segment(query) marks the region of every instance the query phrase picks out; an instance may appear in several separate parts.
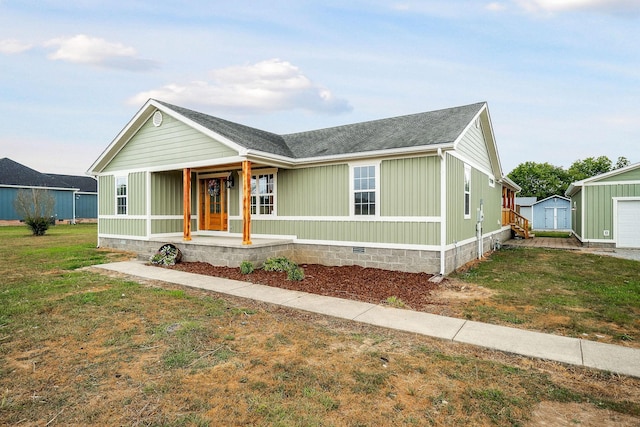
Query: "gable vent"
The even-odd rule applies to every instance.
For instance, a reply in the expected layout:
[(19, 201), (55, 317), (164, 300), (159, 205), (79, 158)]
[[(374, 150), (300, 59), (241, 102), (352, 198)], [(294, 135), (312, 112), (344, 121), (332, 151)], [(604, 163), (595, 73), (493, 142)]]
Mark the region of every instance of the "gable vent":
[(158, 127), (162, 124), (163, 118), (163, 116), (161, 112), (160, 111), (156, 111), (153, 116), (153, 125), (157, 127)]

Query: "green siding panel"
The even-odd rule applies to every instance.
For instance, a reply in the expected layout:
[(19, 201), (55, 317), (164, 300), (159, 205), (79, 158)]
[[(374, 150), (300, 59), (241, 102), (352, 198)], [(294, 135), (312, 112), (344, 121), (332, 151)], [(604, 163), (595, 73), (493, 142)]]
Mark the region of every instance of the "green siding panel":
[(277, 170), (277, 212), (279, 216), (349, 216), (349, 166), (344, 164), (290, 170), (284, 169)]
[[(152, 215), (183, 215), (183, 194), (182, 171), (168, 171), (170, 172), (151, 173), (151, 203), (152, 201), (151, 212)], [(196, 187), (196, 182), (192, 180), (192, 185)]]
[(98, 230), (99, 234), (119, 235), (126, 236), (139, 236), (141, 237), (146, 236), (146, 221), (143, 219), (134, 219), (118, 218), (114, 219), (110, 218), (107, 219), (101, 218), (98, 225)]
[[(613, 197), (636, 197), (640, 195), (640, 184), (615, 184), (613, 185), (588, 185), (583, 188), (584, 203), (586, 208), (584, 221), (584, 233), (583, 240), (590, 240), (597, 239), (612, 240), (614, 235), (613, 201)], [(609, 236), (604, 236), (604, 230), (609, 230)]]
[(146, 197), (147, 193), (146, 188), (146, 172), (138, 172), (128, 174), (128, 215), (146, 215)]
[(582, 235), (582, 211), (583, 213), (582, 200), (583, 192), (580, 190), (579, 192), (573, 195), (571, 199), (572, 213), (572, 228), (573, 232), (582, 238), (585, 238)]
[[(153, 219), (151, 225), (151, 233), (154, 234), (179, 233), (183, 233), (183, 219)], [(191, 224), (192, 230), (196, 230), (197, 222), (195, 219), (192, 219)]]
[[(277, 220), (260, 220), (252, 219), (250, 231), (254, 234), (281, 235), (292, 235), (300, 239), (326, 241), (339, 241), (377, 243), (426, 245), (439, 245), (440, 224), (436, 223), (414, 222), (416, 223), (403, 222), (351, 221), (299, 221)], [(241, 230), (242, 224), (240, 220), (234, 220), (231, 225), (233, 230)]]
[(475, 237), (476, 233), (477, 211), (480, 207), (482, 201), (484, 216), (484, 220), (482, 224), (483, 234), (501, 229), (501, 189), (499, 185), (489, 186), (489, 176), (475, 169), (471, 168), (471, 187), (470, 191), (471, 201), (470, 219), (464, 219), (464, 162), (452, 156), (447, 156), (447, 222), (446, 226), (447, 234), (447, 244), (451, 244)]
[(487, 170), (491, 170), (491, 163), (487, 149), (487, 146), (481, 128), (474, 125), (472, 125), (461, 139), (457, 147), (457, 150), (466, 157)]
[(381, 216), (440, 216), (440, 158), (436, 156), (427, 157), (387, 160), (382, 162), (380, 168), (380, 193), (381, 203), (380, 212)]
[(150, 118), (105, 168), (104, 172), (132, 169), (137, 169), (212, 159), (224, 158), (239, 155), (236, 151), (175, 119), (165, 113), (161, 126), (155, 127)]
[(98, 179), (98, 187), (99, 191), (98, 198), (99, 199), (98, 206), (98, 211), (99, 215), (114, 215), (116, 211), (115, 202), (115, 176), (100, 176)]

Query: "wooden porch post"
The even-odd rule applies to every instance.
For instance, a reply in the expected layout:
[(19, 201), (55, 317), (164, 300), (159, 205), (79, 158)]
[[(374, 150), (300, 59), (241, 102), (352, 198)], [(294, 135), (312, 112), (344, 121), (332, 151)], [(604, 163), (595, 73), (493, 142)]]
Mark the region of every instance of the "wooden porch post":
[(242, 245), (250, 245), (252, 244), (250, 236), (251, 224), (251, 211), (250, 213), (251, 205), (251, 162), (247, 160), (242, 162), (243, 199), (243, 232)]
[(191, 169), (186, 167), (183, 171), (183, 241), (191, 241)]

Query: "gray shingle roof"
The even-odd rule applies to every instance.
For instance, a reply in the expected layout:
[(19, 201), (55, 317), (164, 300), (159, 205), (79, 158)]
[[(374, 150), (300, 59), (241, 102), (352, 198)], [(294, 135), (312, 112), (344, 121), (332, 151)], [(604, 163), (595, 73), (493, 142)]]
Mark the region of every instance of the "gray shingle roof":
[(97, 192), (97, 183), (94, 178), (82, 176), (47, 174), (42, 173), (16, 162), (8, 158), (2, 158), (0, 161), (0, 185), (7, 185), (29, 187), (64, 188), (79, 188), (84, 192)]
[(66, 187), (77, 188), (81, 192), (93, 193), (97, 193), (97, 181), (95, 178), (87, 176), (66, 175), (52, 174), (46, 174), (66, 183)]
[(359, 123), (313, 131), (284, 135), (284, 139), (298, 158), (343, 154), (439, 144), (453, 143), (485, 103), (479, 103), (471, 105)]
[(156, 101), (161, 104), (202, 126), (223, 136), (246, 148), (293, 158), (307, 158), (402, 148), (452, 143), (457, 139), (485, 103), (479, 103), (422, 113), (365, 122), (304, 132), (280, 135), (239, 124), (159, 101)]

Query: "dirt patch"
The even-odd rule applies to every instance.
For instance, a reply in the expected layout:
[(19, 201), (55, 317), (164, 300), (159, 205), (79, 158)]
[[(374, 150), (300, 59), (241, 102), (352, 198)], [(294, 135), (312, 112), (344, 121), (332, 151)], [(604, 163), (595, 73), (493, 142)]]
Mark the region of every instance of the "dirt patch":
[(627, 415), (604, 409), (596, 409), (592, 406), (575, 403), (565, 403), (544, 401), (540, 403), (534, 410), (531, 416), (531, 422), (527, 425), (531, 427), (552, 426), (564, 426), (607, 427), (638, 426), (638, 419)]

